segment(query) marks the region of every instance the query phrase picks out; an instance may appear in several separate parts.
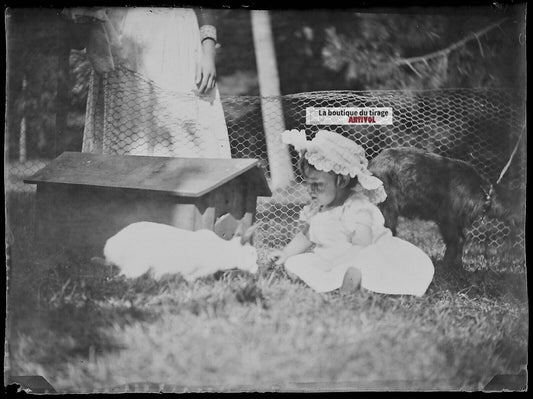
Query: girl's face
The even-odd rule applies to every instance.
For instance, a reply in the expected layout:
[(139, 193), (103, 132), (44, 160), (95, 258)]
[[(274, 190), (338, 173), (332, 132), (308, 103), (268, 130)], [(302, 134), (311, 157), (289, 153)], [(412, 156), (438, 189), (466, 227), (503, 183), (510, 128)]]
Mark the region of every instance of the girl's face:
[(327, 172), (317, 170), (313, 168), (307, 168), (305, 175), (306, 175), (305, 182), (309, 194), (313, 200), (318, 202), (322, 206), (334, 205), (340, 196), (340, 189), (337, 184), (337, 176)]

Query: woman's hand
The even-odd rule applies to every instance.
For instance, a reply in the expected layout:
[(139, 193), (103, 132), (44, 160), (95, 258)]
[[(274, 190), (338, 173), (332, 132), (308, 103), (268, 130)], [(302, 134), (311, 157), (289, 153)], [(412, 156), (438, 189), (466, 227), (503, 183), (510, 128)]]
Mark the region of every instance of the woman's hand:
[(274, 263), (277, 266), (281, 266), (284, 264), (288, 257), (283, 250), (276, 249), (276, 250), (271, 251), (268, 256), (269, 261)]
[(214, 88), (216, 84), (215, 48), (215, 43), (212, 39), (207, 39), (202, 42), (202, 48), (200, 61), (197, 65), (195, 82), (198, 87), (198, 90), (200, 94), (206, 93)]

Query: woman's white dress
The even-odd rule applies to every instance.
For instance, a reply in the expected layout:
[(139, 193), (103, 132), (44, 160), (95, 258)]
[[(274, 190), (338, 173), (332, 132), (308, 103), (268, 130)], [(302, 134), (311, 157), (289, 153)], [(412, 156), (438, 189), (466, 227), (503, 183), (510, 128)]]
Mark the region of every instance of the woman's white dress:
[[(361, 287), (375, 292), (387, 294), (404, 294), (420, 296), (424, 294), (433, 278), (434, 268), (430, 258), (420, 249), (407, 241), (392, 236), (391, 231), (384, 226), (384, 219), (378, 207), (371, 203), (361, 191), (356, 191), (342, 206), (322, 211), (314, 204), (304, 207), (299, 218), (309, 224), (309, 238), (315, 245), (312, 252), (296, 255), (287, 259), (285, 267), (289, 272), (297, 276), (317, 292), (328, 292), (341, 287), (346, 270), (351, 266), (360, 270), (362, 275)], [(357, 247), (351, 243), (352, 235), (357, 234), (356, 227), (359, 222), (370, 227), (372, 234), (372, 243), (364, 247)]]
[(132, 8), (108, 8), (108, 16), (118, 35), (118, 44), (112, 47), (115, 70), (105, 73), (92, 73), (89, 91), (82, 151), (115, 154), (221, 158), (230, 158), (229, 138), (219, 94), (216, 88), (207, 95), (199, 95), (195, 80), (195, 73), (202, 51), (197, 17), (193, 9), (181, 8)]

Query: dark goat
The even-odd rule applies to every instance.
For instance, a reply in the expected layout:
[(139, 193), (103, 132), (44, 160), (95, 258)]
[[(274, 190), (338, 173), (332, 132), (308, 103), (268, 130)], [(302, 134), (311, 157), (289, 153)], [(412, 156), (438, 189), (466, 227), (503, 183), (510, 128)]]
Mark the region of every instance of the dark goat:
[(433, 221), (437, 223), (446, 246), (444, 261), (445, 265), (462, 265), (462, 257), (465, 240), (465, 229), (472, 225), (473, 221), (481, 215), (510, 219), (513, 215), (504, 204), (508, 204), (507, 194), (501, 187), (492, 185), (478, 174), (474, 168), (466, 162), (433, 154), (414, 148), (399, 148), (385, 149), (369, 163), (369, 170), (383, 181), (388, 198), (379, 206), (385, 218), (386, 226), (390, 228), (395, 236), (399, 216)]

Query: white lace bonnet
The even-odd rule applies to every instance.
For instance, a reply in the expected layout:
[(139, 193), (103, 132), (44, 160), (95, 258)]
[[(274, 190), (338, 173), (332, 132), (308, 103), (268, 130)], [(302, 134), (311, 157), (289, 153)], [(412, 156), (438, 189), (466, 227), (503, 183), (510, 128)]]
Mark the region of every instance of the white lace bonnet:
[(367, 167), (369, 162), (366, 158), (364, 149), (359, 145), (353, 141), (339, 134), (330, 131), (322, 130), (318, 131), (312, 140), (307, 140), (305, 130), (287, 130), (282, 133), (282, 139), (284, 143), (291, 145), (312, 165), (318, 170), (326, 172), (332, 172), (343, 175), (348, 175), (353, 178), (357, 176), (359, 185), (356, 188), (360, 186), (371, 202), (376, 203), (383, 202), (386, 198), (386, 194), (381, 180), (371, 174)]

